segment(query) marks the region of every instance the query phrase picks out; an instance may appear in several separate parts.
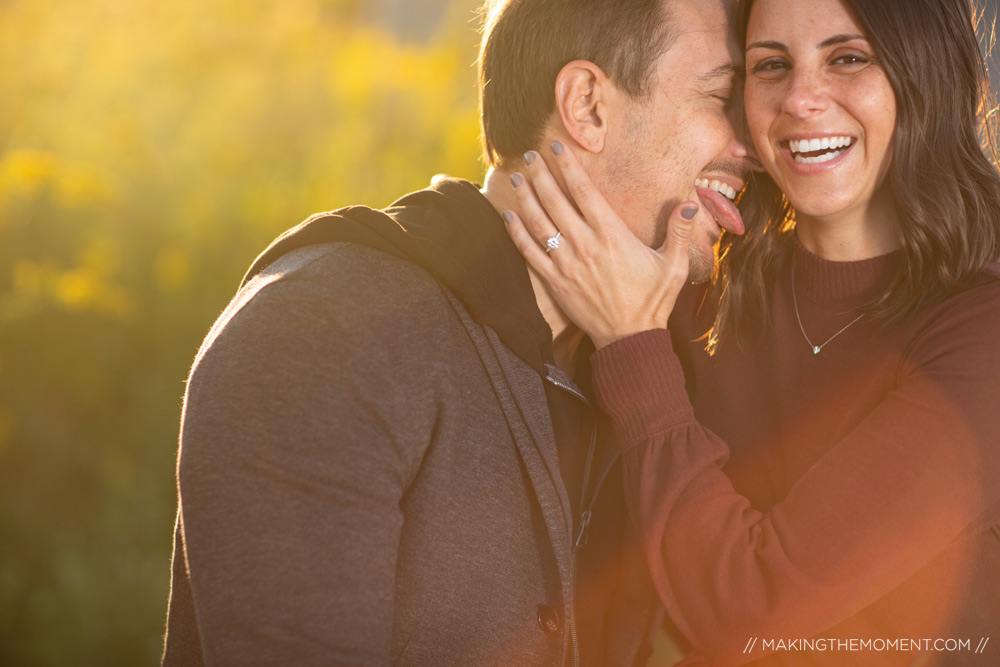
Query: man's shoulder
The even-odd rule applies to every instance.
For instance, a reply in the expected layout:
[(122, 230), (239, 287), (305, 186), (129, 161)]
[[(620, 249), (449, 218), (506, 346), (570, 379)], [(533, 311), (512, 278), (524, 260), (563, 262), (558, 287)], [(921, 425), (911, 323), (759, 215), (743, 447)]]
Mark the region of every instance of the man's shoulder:
[(378, 290), (390, 299), (396, 293), (412, 289), (439, 290), (438, 284), (429, 273), (412, 262), (376, 248), (352, 242), (325, 242), (298, 248), (277, 259), (243, 288), (255, 294), (276, 283), (294, 284), (306, 291), (319, 291), (342, 297), (349, 297), (359, 291)]
[(378, 249), (350, 242), (331, 242), (301, 247), (279, 258), (245, 285), (232, 301), (241, 312), (251, 305), (253, 310), (294, 312), (311, 317), (329, 317), (341, 320), (357, 310), (368, 313), (391, 312), (395, 318), (406, 318), (424, 312), (414, 308), (414, 303), (437, 311), (450, 306), (441, 286), (428, 272), (411, 262)]
[[(338, 242), (304, 246), (281, 257), (241, 288), (213, 326), (203, 344), (198, 360), (211, 352), (248, 359), (271, 358), (278, 349), (283, 363), (294, 364), (297, 358), (311, 364), (320, 359), (335, 364), (346, 355), (387, 356), (387, 361), (411, 364), (446, 354), (439, 342), (463, 335), (451, 302), (440, 285), (425, 270), (399, 257), (362, 245)], [(422, 350), (419, 356), (405, 356), (404, 351)]]

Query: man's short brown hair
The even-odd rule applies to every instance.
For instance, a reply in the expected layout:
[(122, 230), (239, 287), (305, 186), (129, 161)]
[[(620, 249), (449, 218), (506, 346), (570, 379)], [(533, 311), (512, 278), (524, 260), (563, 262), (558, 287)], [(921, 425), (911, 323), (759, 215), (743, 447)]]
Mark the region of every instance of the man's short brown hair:
[(671, 32), (664, 0), (486, 0), (482, 10), (485, 18), (479, 60), (480, 107), (484, 149), (489, 162), (496, 166), (535, 147), (555, 107), (554, 86), (556, 77), (564, 65), (574, 60), (587, 60), (599, 66), (613, 83), (632, 97), (643, 98), (650, 93), (655, 79), (655, 63), (671, 42)]

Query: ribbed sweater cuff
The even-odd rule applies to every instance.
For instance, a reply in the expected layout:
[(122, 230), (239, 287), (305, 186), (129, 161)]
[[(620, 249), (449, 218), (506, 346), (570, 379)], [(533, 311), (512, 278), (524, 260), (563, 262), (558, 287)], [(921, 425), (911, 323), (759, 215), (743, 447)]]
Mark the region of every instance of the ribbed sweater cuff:
[(617, 430), (620, 447), (625, 451), (651, 436), (659, 434), (671, 428), (694, 420), (694, 412), (686, 392), (683, 369), (673, 350), (669, 332), (664, 329), (654, 329), (623, 338), (596, 351), (591, 357), (595, 392), (599, 406), (610, 416)]

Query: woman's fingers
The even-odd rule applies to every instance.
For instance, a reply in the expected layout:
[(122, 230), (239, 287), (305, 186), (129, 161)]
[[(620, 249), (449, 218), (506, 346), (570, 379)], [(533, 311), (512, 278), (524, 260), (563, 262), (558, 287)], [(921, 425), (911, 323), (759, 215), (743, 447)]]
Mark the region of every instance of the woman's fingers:
[(544, 277), (551, 279), (553, 271), (553, 264), (551, 259), (529, 232), (520, 217), (514, 211), (504, 211), (503, 215), (507, 231), (515, 246), (531, 267)]
[[(649, 248), (633, 235), (595, 189), (572, 156), (564, 152), (556, 161), (564, 159), (564, 175), (594, 219), (584, 222), (575, 208), (572, 217), (565, 212), (549, 215), (533, 188), (559, 187), (536, 155), (528, 169), (541, 176), (530, 184), (521, 173), (511, 178), (516, 194), (518, 212), (504, 211), (508, 233), (529, 266), (543, 281), (566, 315), (590, 336), (596, 346), (600, 347), (632, 333), (665, 326), (680, 290), (687, 280), (694, 222), (699, 206), (687, 201), (673, 211), (668, 221), (666, 240), (658, 251)], [(612, 219), (609, 228), (616, 231), (596, 234), (588, 224), (596, 226), (608, 218)], [(563, 199), (547, 197), (552, 210), (558, 210), (569, 201), (559, 191)], [(554, 241), (546, 253), (546, 239), (559, 238), (558, 247)], [(573, 228), (572, 219), (580, 224)]]
[[(526, 173), (529, 179), (534, 193), (548, 217), (557, 229), (567, 236), (579, 241), (590, 234), (588, 222), (584, 220), (580, 212), (563, 191), (544, 160), (534, 151), (528, 151), (524, 156)], [(560, 142), (553, 142), (553, 145), (561, 146)]]
[[(560, 230), (550, 218), (538, 200), (531, 183), (527, 182), (523, 175), (515, 172), (511, 177), (511, 183), (519, 203), (520, 212), (519, 221), (530, 235), (541, 248), (545, 248), (547, 240), (556, 236)], [(559, 240), (560, 244), (564, 238), (560, 236)]]
[[(552, 165), (563, 178), (570, 196), (592, 231), (602, 238), (616, 238), (623, 234), (633, 234), (605, 199), (577, 159), (574, 153), (560, 142), (554, 141), (551, 146), (553, 157)], [(547, 202), (543, 197), (543, 203)]]

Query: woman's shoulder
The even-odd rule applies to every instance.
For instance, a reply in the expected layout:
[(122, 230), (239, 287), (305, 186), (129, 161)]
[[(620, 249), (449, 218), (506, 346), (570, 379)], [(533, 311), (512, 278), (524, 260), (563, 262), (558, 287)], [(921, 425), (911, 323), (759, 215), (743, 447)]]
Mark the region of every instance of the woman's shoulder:
[(938, 304), (930, 309), (936, 318), (951, 316), (963, 318), (976, 317), (985, 317), (988, 322), (1000, 324), (1000, 263), (992, 262), (983, 267), (979, 274), (961, 288)]
[(1000, 265), (995, 265), (991, 268), (986, 268), (964, 288), (939, 302), (922, 309), (911, 322), (913, 335), (910, 341), (911, 354), (930, 360), (939, 359), (944, 352), (962, 350), (961, 356), (968, 356), (972, 359), (1000, 359), (1000, 303)]

